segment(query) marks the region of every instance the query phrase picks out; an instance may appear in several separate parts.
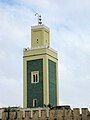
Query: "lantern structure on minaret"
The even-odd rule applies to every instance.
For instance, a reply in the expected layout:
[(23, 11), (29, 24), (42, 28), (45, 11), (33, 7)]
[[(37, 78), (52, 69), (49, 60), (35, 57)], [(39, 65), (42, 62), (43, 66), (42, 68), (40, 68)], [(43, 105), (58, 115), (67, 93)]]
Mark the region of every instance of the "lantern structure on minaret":
[(43, 24), (42, 25), (42, 20), (40, 14), (39, 16), (36, 12), (36, 15), (38, 15), (38, 25), (34, 26), (31, 26), (31, 48), (29, 49), (24, 49), (23, 60), (23, 104), (24, 108), (42, 107), (44, 106), (42, 105), (49, 105), (47, 104), (56, 105), (54, 106), (58, 105), (58, 69), (58, 61), (57, 52), (54, 50), (50, 48), (50, 31), (48, 27)]

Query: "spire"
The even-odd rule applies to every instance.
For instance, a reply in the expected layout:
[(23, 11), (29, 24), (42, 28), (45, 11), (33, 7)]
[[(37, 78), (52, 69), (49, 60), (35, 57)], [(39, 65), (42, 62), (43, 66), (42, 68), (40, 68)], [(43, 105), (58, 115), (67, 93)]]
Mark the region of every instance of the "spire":
[(36, 16), (37, 14), (38, 18), (38, 25), (42, 25), (42, 23), (41, 14), (40, 16), (37, 12), (35, 15)]

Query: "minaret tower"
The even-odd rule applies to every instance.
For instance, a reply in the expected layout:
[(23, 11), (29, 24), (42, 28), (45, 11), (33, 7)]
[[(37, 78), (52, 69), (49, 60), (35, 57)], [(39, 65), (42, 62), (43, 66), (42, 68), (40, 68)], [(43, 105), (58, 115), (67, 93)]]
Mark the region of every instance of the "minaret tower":
[(58, 105), (58, 69), (58, 61), (57, 52), (54, 50), (50, 48), (50, 31), (48, 27), (42, 24), (41, 18), (40, 14), (39, 16), (36, 12), (36, 15), (38, 15), (38, 25), (34, 26), (31, 27), (31, 48), (29, 49), (24, 49), (23, 62), (23, 107), (25, 108), (42, 107), (44, 106), (42, 105), (49, 105), (47, 104), (56, 105), (54, 106)]

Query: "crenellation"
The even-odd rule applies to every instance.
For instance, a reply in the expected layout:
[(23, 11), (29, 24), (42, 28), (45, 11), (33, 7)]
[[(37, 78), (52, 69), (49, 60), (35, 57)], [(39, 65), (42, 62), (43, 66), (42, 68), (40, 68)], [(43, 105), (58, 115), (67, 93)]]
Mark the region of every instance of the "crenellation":
[(57, 120), (62, 120), (62, 110), (56, 110), (57, 112)]
[(39, 116), (39, 111), (33, 111), (33, 118), (36, 120), (38, 120)]
[(80, 114), (80, 109), (78, 108), (73, 108), (73, 111), (70, 107), (70, 109), (68, 109), (64, 107), (60, 107), (57, 109), (58, 108), (53, 109), (45, 108), (40, 108), (32, 109), (34, 108), (28, 109), (23, 109), (11, 111), (10, 110), (8, 111), (3, 111), (2, 114), (2, 119), (0, 120), (90, 120), (90, 113), (88, 109), (89, 108), (83, 108), (82, 107), (81, 112)]
[(50, 117), (51, 119), (55, 117), (55, 110), (51, 110), (50, 113)]
[(2, 120), (7, 120), (8, 118), (8, 112), (3, 112), (2, 115)]
[(68, 120), (72, 120), (71, 114), (72, 116), (72, 111), (73, 110), (69, 109), (67, 110), (66, 111), (66, 119)]
[(80, 120), (80, 109), (78, 108), (73, 108), (73, 114), (74, 120)]
[(23, 116), (23, 112), (22, 111), (18, 111), (17, 114), (17, 118), (18, 120), (22, 120)]
[(82, 115), (88, 115), (89, 111), (88, 108), (82, 108)]
[(25, 120), (29, 120), (30, 118), (30, 111), (26, 111), (25, 114), (25, 118), (26, 116)]
[(9, 118), (12, 120), (16, 118), (16, 112), (9, 112)]
[(82, 108), (82, 120), (88, 119), (88, 116), (89, 112), (88, 108)]
[(41, 119), (44, 120), (46, 117), (46, 111), (42, 110), (41, 113)]

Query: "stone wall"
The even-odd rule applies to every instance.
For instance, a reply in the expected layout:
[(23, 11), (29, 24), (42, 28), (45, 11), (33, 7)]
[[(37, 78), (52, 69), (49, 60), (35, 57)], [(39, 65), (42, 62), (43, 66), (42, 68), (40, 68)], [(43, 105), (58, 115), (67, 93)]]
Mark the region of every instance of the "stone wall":
[(4, 110), (3, 108), (2, 114), (2, 118), (0, 118), (2, 120), (90, 120), (90, 113), (88, 109), (89, 108), (83, 108), (82, 107), (81, 112), (80, 114), (80, 109), (78, 108), (72, 108), (74, 109), (69, 108), (65, 108), (65, 106), (63, 107), (50, 109), (48, 108), (40, 108), (24, 109), (9, 110), (11, 109), (7, 110)]

